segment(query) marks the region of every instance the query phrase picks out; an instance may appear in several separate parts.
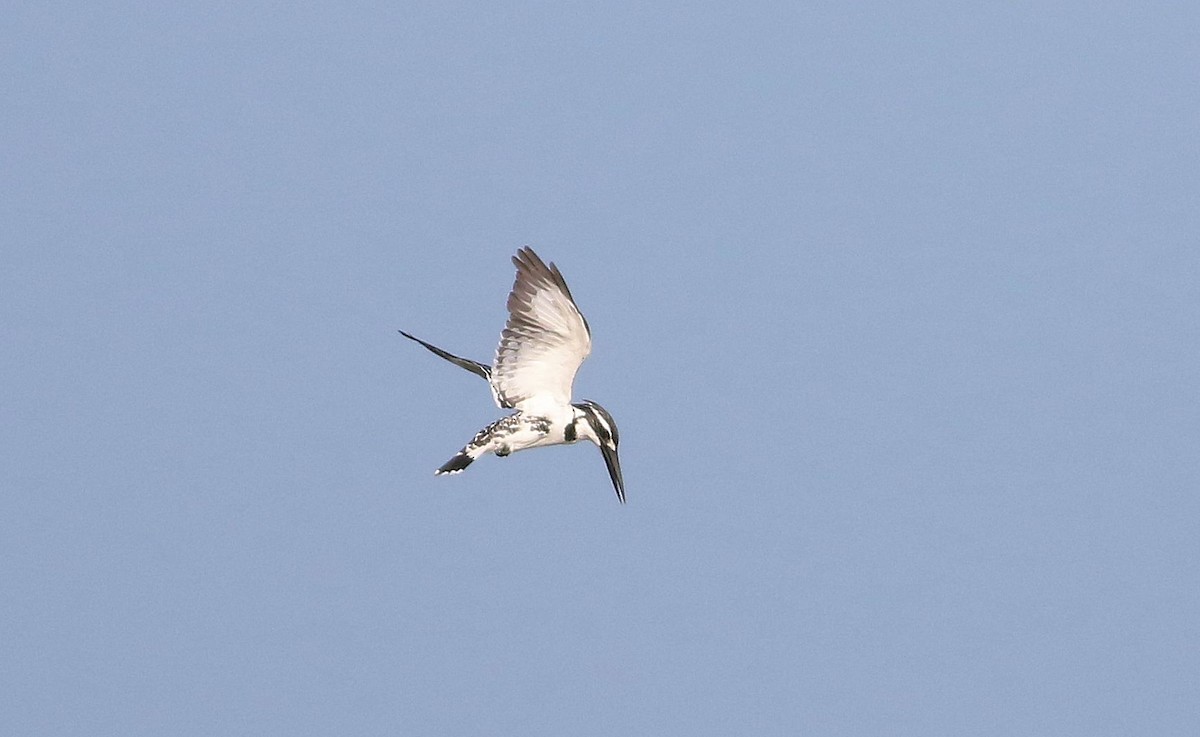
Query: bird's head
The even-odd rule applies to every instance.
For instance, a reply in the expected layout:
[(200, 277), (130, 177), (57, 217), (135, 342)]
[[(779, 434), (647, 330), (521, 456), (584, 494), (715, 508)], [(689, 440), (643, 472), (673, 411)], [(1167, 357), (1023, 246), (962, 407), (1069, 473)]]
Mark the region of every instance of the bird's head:
[(589, 400), (572, 405), (576, 410), (576, 425), (580, 436), (594, 442), (601, 450), (619, 501), (625, 503), (625, 498), (623, 480), (618, 456), (619, 434), (616, 424), (611, 415), (601, 405)]

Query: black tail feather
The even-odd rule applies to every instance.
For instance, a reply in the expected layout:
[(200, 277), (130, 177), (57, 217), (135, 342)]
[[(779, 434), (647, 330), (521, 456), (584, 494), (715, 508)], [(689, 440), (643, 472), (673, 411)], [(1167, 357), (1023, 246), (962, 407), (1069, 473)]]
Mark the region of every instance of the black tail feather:
[(461, 472), (475, 460), (464, 449), (440, 467), (435, 473), (436, 475), (451, 474)]

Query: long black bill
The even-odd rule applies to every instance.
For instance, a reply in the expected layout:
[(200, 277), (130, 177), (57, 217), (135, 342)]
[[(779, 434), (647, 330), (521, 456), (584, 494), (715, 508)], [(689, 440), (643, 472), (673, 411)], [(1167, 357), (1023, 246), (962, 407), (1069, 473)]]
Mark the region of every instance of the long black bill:
[(418, 343), (436, 355), (478, 376), (490, 381), (491, 373), (491, 367), (483, 363), (453, 355), (414, 336), (400, 329), (402, 335)]
[(619, 501), (623, 504), (626, 502), (623, 480), (617, 450), (612, 450), (602, 445), (600, 449), (604, 458), (607, 468)]

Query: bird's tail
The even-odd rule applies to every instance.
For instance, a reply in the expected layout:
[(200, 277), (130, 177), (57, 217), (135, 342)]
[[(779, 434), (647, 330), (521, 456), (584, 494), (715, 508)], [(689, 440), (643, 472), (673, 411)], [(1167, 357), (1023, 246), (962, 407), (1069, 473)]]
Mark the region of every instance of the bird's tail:
[(459, 473), (469, 466), (476, 458), (470, 454), (470, 447), (465, 447), (454, 456), (435, 471), (435, 475), (439, 475)]
[(453, 457), (436, 471), (435, 475), (451, 474), (461, 472), (475, 460), (486, 453), (493, 452), (499, 456), (507, 456), (511, 451), (507, 445), (496, 440), (495, 435), (499, 428), (504, 428), (520, 418), (520, 413), (516, 413), (492, 423), (477, 433), (472, 440)]

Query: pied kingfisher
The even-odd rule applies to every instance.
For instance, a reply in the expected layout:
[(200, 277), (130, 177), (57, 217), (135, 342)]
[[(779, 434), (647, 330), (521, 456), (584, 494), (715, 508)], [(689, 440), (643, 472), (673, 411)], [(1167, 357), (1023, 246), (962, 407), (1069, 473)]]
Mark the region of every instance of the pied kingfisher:
[(591, 349), (590, 327), (576, 305), (562, 274), (552, 262), (548, 267), (529, 247), (522, 247), (512, 259), (517, 270), (514, 284), (507, 301), (508, 318), (492, 366), (455, 356), (404, 331), (399, 332), (440, 357), (487, 380), (498, 407), (518, 410), (480, 430), (467, 445), (436, 471), (436, 475), (459, 473), (488, 451), (502, 457), (524, 449), (589, 440), (600, 448), (619, 501), (625, 503), (625, 493), (618, 455), (619, 432), (611, 415), (596, 402), (570, 403), (573, 379)]

